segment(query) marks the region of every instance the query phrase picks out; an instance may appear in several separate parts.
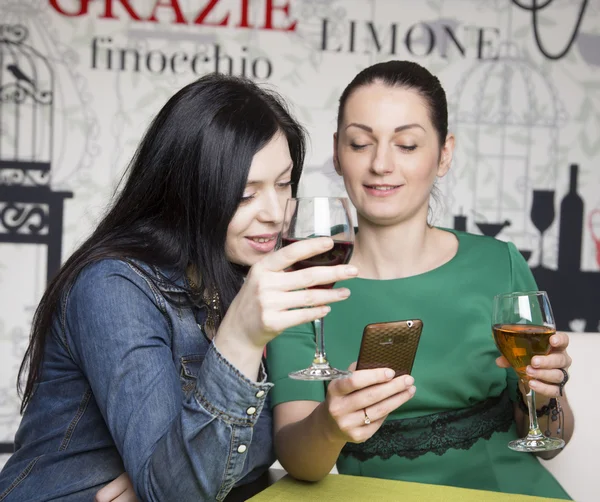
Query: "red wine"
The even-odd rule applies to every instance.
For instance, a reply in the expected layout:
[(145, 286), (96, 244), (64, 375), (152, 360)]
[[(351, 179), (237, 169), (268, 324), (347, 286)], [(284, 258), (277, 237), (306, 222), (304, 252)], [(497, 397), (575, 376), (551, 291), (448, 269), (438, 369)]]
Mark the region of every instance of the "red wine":
[[(352, 255), (354, 246), (353, 242), (345, 241), (338, 241), (334, 240), (333, 248), (327, 251), (297, 262), (289, 268), (292, 270), (300, 270), (315, 266), (334, 266), (348, 263)], [(302, 239), (282, 238), (282, 247), (289, 245)], [(313, 288), (328, 289), (333, 287), (334, 283), (316, 286)]]

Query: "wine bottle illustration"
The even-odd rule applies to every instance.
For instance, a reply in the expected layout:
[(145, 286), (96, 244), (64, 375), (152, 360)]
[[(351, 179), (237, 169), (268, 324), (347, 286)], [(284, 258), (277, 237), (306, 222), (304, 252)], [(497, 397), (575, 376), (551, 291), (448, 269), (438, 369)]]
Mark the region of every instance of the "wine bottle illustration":
[(562, 200), (560, 210), (559, 246), (558, 261), (558, 269), (563, 272), (571, 271), (576, 272), (580, 272), (584, 215), (584, 204), (582, 199), (577, 192), (579, 166), (573, 163), (570, 167), (570, 186), (569, 191)]

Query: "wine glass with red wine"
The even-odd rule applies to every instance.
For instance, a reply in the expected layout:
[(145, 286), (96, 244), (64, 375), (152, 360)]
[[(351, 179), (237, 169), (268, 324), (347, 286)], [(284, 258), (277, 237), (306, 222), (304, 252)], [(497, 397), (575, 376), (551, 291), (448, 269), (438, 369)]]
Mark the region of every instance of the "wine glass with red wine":
[[(315, 266), (332, 266), (349, 263), (354, 247), (354, 231), (348, 198), (312, 197), (290, 198), (286, 205), (280, 244), (282, 247), (300, 240), (326, 236), (332, 238), (334, 242), (333, 248), (325, 252), (301, 261), (296, 262), (290, 269), (299, 270)], [(326, 356), (324, 338), (324, 319), (318, 319), (313, 322), (316, 341), (316, 349), (312, 364), (309, 368), (290, 373), (290, 378), (301, 380), (316, 381), (326, 381), (348, 376), (351, 372), (333, 368), (329, 363)], [(334, 283), (325, 285), (317, 286), (316, 288), (333, 288)]]
[(537, 355), (547, 355), (551, 350), (550, 337), (556, 333), (555, 322), (547, 294), (543, 291), (532, 292), (518, 292), (498, 295), (494, 299), (492, 328), (493, 334), (497, 347), (514, 369), (527, 391), (526, 399), (528, 408), (529, 422), (529, 432), (525, 438), (513, 440), (507, 445), (513, 450), (523, 452), (533, 452), (548, 451), (561, 448), (566, 444), (559, 438), (544, 436), (538, 424), (534, 392), (528, 385), (530, 378), (526, 372), (527, 366), (531, 364), (531, 359)]

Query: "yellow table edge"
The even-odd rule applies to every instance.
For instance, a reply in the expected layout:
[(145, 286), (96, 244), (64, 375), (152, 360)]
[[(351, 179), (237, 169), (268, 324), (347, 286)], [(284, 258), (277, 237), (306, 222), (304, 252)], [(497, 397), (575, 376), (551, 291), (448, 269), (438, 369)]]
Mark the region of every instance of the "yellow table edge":
[(551, 501), (555, 499), (515, 494), (511, 494), (454, 487), (442, 485), (435, 485), (347, 475), (332, 474), (318, 482), (312, 483), (299, 481), (287, 475), (249, 500), (256, 502), (267, 501), (277, 502), (341, 500), (346, 501), (354, 500), (364, 502), (372, 500), (383, 501), (403, 501), (486, 502), (513, 502), (517, 501), (528, 502)]

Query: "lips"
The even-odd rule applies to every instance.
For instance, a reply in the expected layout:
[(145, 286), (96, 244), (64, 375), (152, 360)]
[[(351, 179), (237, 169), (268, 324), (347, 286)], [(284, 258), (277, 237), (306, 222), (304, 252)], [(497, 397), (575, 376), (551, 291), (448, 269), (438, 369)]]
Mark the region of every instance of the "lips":
[(366, 192), (373, 196), (382, 197), (389, 196), (396, 193), (401, 189), (403, 185), (378, 184), (365, 184), (364, 187)]
[(272, 234), (265, 234), (245, 237), (251, 247), (257, 251), (262, 253), (266, 253), (272, 251), (275, 247), (277, 241), (278, 233)]

